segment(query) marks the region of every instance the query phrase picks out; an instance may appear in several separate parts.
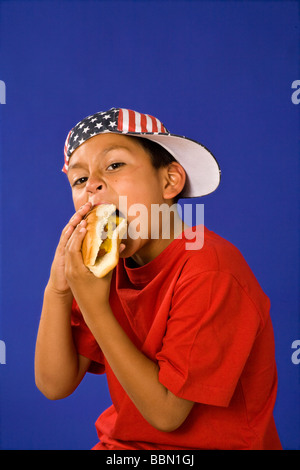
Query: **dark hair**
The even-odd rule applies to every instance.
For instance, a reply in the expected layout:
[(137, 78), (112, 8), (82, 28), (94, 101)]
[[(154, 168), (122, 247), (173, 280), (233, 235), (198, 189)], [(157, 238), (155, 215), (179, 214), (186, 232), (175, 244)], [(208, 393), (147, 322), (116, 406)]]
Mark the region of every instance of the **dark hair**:
[[(150, 156), (153, 167), (157, 169), (168, 166), (171, 162), (177, 162), (177, 160), (163, 147), (159, 144), (146, 138), (142, 138), (133, 136), (129, 136), (135, 139), (147, 152)], [(178, 202), (178, 201), (183, 194), (185, 188), (174, 198), (174, 202)]]
[(176, 162), (176, 159), (163, 147), (155, 142), (152, 141), (146, 138), (137, 138), (139, 142), (143, 147), (150, 155), (152, 161), (152, 165), (157, 169), (168, 165), (172, 162)]

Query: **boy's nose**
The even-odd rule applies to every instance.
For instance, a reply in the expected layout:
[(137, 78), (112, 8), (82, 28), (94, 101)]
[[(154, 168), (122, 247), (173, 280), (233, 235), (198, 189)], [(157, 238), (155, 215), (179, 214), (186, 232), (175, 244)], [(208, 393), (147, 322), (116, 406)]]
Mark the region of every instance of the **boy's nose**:
[(106, 193), (106, 187), (105, 183), (102, 179), (98, 177), (94, 177), (94, 178), (90, 177), (87, 182), (86, 185), (86, 191), (88, 198), (89, 202), (90, 202), (94, 205), (101, 203), (103, 198)]
[(97, 178), (93, 179), (89, 178), (86, 184), (86, 191), (91, 194), (93, 194), (104, 189), (104, 184), (102, 181)]

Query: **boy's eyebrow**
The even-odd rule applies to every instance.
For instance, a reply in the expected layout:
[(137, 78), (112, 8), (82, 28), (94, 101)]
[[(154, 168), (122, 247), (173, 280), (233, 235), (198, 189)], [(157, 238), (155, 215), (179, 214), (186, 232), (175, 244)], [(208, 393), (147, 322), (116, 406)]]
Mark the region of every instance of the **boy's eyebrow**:
[(78, 162), (79, 163), (70, 164), (68, 168), (68, 172), (73, 169), (82, 168), (83, 168), (83, 165), (82, 164)]
[[(123, 149), (128, 151), (129, 150), (128, 147), (127, 147), (123, 145), (113, 145), (103, 150), (99, 155), (99, 156), (103, 156), (110, 152), (111, 151), (117, 149)], [(74, 164), (70, 163), (69, 166), (68, 171), (73, 170), (71, 169), (83, 168), (84, 164), (83, 166), (80, 162), (75, 162)]]
[(127, 146), (122, 145), (118, 145), (116, 144), (114, 145), (113, 145), (103, 150), (100, 155), (105, 155), (109, 152), (116, 149), (123, 149), (128, 151), (129, 150)]

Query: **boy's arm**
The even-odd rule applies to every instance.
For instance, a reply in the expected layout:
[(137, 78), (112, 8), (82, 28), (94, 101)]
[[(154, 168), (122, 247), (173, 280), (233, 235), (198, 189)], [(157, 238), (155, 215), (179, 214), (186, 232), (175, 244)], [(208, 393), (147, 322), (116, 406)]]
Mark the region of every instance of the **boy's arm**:
[(65, 276), (65, 253), (66, 245), (77, 225), (91, 208), (91, 204), (87, 204), (76, 212), (62, 232), (52, 265), (49, 281), (45, 290), (42, 311), (36, 344), (35, 359), (35, 378), (37, 387), (50, 399), (56, 399), (63, 398), (73, 392), (82, 379), (90, 364), (90, 360), (78, 354), (73, 343), (70, 317), (73, 299), (73, 295)]
[(93, 334), (114, 373), (122, 386), (139, 411), (149, 423), (158, 429), (167, 432), (177, 429), (185, 420), (192, 408), (193, 402), (177, 397), (158, 381), (159, 366), (138, 350), (128, 337), (114, 316), (109, 304), (109, 296), (111, 273), (101, 279), (96, 278), (83, 264), (80, 249), (85, 232), (84, 223), (75, 230), (67, 245), (66, 258), (66, 276), (86, 323)]
[(83, 314), (89, 327), (102, 350), (109, 364), (120, 383), (128, 395), (145, 419), (153, 426), (162, 431), (169, 432), (178, 428), (185, 420), (192, 408), (193, 402), (177, 397), (159, 382), (158, 377), (159, 369), (158, 365), (137, 349), (120, 326), (109, 306), (98, 309), (91, 305), (87, 305)]
[(44, 299), (40, 323), (36, 342), (35, 363), (35, 378), (38, 389), (48, 398), (53, 400), (63, 398), (71, 394), (79, 384), (84, 376), (90, 364), (90, 360), (77, 354), (73, 341), (71, 327), (71, 309), (73, 298), (72, 294), (58, 292), (48, 283), (44, 295)]

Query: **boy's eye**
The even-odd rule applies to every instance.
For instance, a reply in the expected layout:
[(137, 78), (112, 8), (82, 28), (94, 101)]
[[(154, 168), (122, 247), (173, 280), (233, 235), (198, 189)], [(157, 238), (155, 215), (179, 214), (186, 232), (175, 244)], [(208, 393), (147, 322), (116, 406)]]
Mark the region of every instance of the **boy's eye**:
[(121, 162), (115, 162), (117, 163), (113, 163), (107, 167), (107, 170), (113, 170), (117, 169), (125, 164)]
[(73, 188), (75, 186), (77, 186), (86, 182), (88, 178), (86, 177), (82, 177), (78, 179), (72, 184)]

